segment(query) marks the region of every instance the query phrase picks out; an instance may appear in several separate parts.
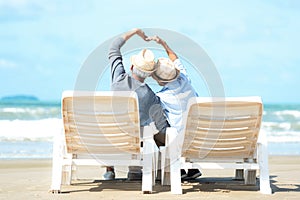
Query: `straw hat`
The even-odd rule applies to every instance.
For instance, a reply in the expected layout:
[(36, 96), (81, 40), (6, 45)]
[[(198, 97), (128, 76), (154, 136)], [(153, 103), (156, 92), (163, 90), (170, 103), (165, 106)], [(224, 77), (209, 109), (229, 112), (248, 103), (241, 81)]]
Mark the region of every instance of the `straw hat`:
[(170, 82), (177, 79), (180, 74), (180, 70), (179, 69), (175, 67), (174, 63), (169, 59), (165, 58), (159, 58), (156, 65), (156, 70), (152, 75), (153, 78), (158, 81), (161, 82), (165, 83)]
[(155, 71), (155, 66), (154, 55), (152, 51), (147, 49), (144, 49), (141, 51), (136, 55), (131, 56), (130, 60), (132, 65), (142, 71), (148, 73), (153, 73), (151, 72)]

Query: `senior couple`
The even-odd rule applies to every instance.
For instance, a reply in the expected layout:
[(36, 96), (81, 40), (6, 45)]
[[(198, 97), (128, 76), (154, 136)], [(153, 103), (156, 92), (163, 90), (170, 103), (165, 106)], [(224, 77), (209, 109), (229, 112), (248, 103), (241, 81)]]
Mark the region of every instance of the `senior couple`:
[[(182, 120), (183, 114), (186, 110), (188, 100), (192, 97), (198, 96), (194, 89), (184, 67), (176, 54), (167, 44), (164, 40), (157, 36), (149, 37), (140, 29), (134, 29), (127, 32), (113, 41), (109, 50), (109, 59), (111, 70), (111, 90), (118, 91), (136, 91), (139, 103), (140, 125), (145, 126), (154, 121), (156, 128), (160, 132), (153, 136), (157, 146), (165, 146), (165, 138), (166, 128), (170, 126), (175, 128), (182, 134), (183, 125)], [(122, 60), (121, 48), (133, 35), (137, 35), (147, 42), (154, 41), (161, 45), (166, 51), (168, 58), (158, 58), (156, 62), (152, 50), (144, 49), (130, 58), (131, 65), (130, 69), (132, 73), (126, 73)], [(128, 180), (136, 180), (141, 179), (142, 175), (141, 167), (129, 167)], [(202, 175), (198, 169), (188, 169), (188, 172), (182, 169), (180, 177), (192, 179)], [(158, 93), (154, 93), (148, 85), (143, 81), (150, 76), (163, 88)], [(114, 167), (107, 167), (107, 172), (103, 175), (105, 179), (110, 180), (115, 178)]]

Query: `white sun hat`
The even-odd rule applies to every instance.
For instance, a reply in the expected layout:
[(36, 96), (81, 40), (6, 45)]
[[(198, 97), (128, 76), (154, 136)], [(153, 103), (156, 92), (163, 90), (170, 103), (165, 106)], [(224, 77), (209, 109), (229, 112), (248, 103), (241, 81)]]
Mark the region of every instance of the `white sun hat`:
[(144, 72), (151, 73), (154, 71), (155, 71), (155, 66), (154, 55), (152, 51), (147, 49), (144, 49), (141, 51), (136, 55), (131, 56), (130, 60), (132, 65), (140, 70)]
[(152, 75), (153, 78), (158, 81), (161, 82), (167, 83), (177, 79), (180, 74), (180, 70), (177, 68), (176, 68), (174, 64), (170, 59), (166, 58), (159, 58), (156, 65), (156, 69), (154, 73)]

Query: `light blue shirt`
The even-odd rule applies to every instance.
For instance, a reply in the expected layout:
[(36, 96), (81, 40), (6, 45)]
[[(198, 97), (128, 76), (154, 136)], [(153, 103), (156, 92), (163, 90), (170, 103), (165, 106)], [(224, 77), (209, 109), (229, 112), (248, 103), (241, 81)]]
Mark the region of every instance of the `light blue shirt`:
[(189, 99), (192, 97), (198, 96), (191, 84), (191, 81), (187, 74), (186, 70), (180, 60), (176, 59), (174, 63), (177, 68), (180, 69), (180, 73), (179, 77), (175, 80), (166, 84), (157, 94), (160, 98), (162, 106), (169, 122), (170, 126), (176, 128), (178, 132), (182, 131), (184, 127), (183, 120), (183, 116), (184, 112), (186, 112)]

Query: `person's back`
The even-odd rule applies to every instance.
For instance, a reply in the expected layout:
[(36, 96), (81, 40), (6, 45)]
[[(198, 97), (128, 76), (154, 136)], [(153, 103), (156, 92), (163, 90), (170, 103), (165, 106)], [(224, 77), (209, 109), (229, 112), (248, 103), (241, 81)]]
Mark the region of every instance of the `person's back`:
[[(169, 122), (170, 126), (176, 128), (179, 133), (183, 130), (183, 115), (186, 111), (188, 102), (190, 98), (197, 96), (197, 94), (191, 84), (191, 80), (190, 80), (182, 63), (178, 58), (173, 62), (165, 58), (160, 58), (158, 62), (158, 68), (156, 72), (151, 76), (155, 79), (158, 80), (163, 87), (157, 94), (160, 98), (162, 106)], [(171, 76), (167, 77), (168, 75), (168, 69), (165, 68), (172, 68), (176, 72), (173, 77)]]
[[(137, 94), (139, 103), (140, 125), (143, 126), (149, 125), (153, 121), (159, 132), (153, 136), (157, 146), (165, 146), (165, 135), (166, 129), (169, 125), (161, 107), (160, 100), (147, 84), (143, 81), (152, 73), (155, 68), (154, 54), (150, 50), (144, 49), (138, 54), (131, 57), (132, 66), (131, 67), (132, 75), (126, 73), (123, 63), (123, 61), (120, 49), (128, 39), (137, 34), (146, 41), (149, 41), (148, 38), (142, 30), (138, 29), (133, 30), (128, 32), (113, 41), (109, 50), (109, 60), (111, 68), (111, 90), (116, 91), (135, 91)], [(128, 179), (131, 180), (140, 180), (142, 177), (142, 172), (140, 167), (134, 166), (129, 166)], [(107, 171), (104, 175), (104, 179), (110, 180), (115, 178), (114, 169), (113, 167), (107, 167)]]
[[(189, 78), (183, 65), (180, 60), (177, 56), (175, 52), (168, 46), (166, 42), (157, 36), (152, 39), (162, 45), (168, 54), (169, 58), (159, 58), (156, 65), (156, 71), (152, 72), (152, 76), (157, 82), (161, 86), (163, 86), (162, 90), (157, 93), (160, 98), (162, 106), (167, 117), (170, 125), (175, 128), (179, 134), (183, 134), (183, 130), (184, 126), (183, 121), (183, 115), (186, 111), (188, 102), (190, 98), (197, 96), (197, 94), (191, 84), (191, 80)], [(202, 175), (198, 169), (188, 169), (188, 173), (186, 174), (185, 170), (181, 168), (181, 177), (183, 178), (187, 177), (193, 179), (197, 177)]]
[[(150, 50), (142, 50), (139, 54), (134, 56), (131, 60), (132, 64), (132, 75), (126, 73), (122, 60), (122, 56), (120, 50), (121, 47), (125, 44), (126, 40), (124, 36), (114, 40), (109, 50), (109, 59), (111, 67), (111, 75), (112, 79), (111, 86), (111, 90), (116, 91), (135, 91), (137, 94), (139, 102), (139, 110), (141, 127), (147, 125), (154, 120), (155, 125), (159, 132), (159, 133), (154, 136), (156, 143), (160, 146), (164, 145), (165, 140), (164, 136), (166, 131), (166, 129), (169, 125), (167, 120), (162, 109), (160, 99), (156, 95), (146, 83), (144, 83), (144, 79), (152, 73), (155, 68), (154, 55)], [(142, 63), (138, 61), (145, 59)], [(138, 60), (135, 63), (134, 59)], [(153, 60), (153, 65), (151, 69), (151, 67)]]

